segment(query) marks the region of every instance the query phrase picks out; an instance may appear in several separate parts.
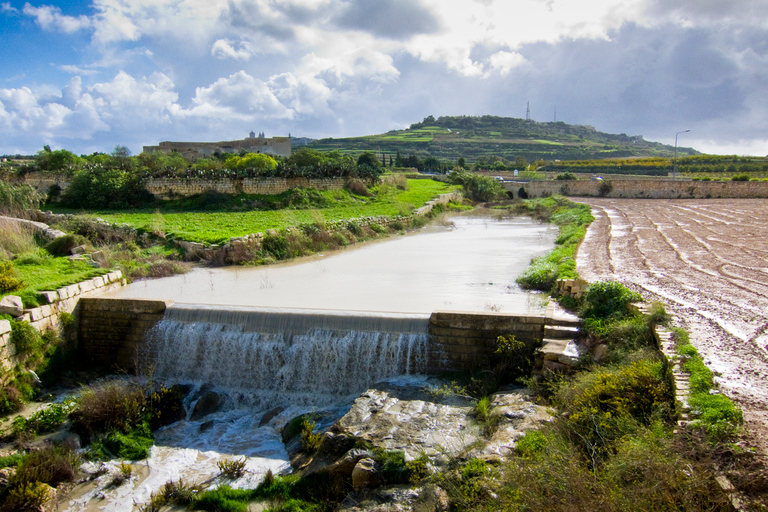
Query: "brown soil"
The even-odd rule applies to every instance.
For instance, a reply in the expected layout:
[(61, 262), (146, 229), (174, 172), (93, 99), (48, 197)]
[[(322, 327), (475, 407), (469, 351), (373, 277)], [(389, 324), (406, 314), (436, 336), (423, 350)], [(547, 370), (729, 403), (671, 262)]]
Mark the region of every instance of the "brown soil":
[(578, 271), (588, 281), (607, 280), (619, 281), (644, 295), (647, 299), (660, 301), (689, 333), (691, 341), (716, 375), (722, 391), (744, 410), (746, 440), (764, 458), (768, 453), (768, 235), (768, 201), (757, 199), (727, 200), (643, 200), (590, 198), (579, 200), (591, 205), (595, 218), (579, 251), (577, 259)]

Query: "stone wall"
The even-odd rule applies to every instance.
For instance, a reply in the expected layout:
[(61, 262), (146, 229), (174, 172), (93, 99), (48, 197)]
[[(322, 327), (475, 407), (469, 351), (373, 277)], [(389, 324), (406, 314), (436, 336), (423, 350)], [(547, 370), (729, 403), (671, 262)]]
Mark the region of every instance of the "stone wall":
[(429, 373), (437, 373), (448, 370), (468, 370), (480, 367), (488, 367), (491, 356), (496, 348), (496, 341), (499, 336), (514, 335), (518, 340), (527, 341), (544, 338), (545, 316), (532, 316), (492, 313), (456, 312), (436, 312), (431, 315), (429, 325), (430, 340)]
[[(22, 310), (14, 320), (28, 322), (39, 331), (43, 332), (48, 329), (60, 331), (62, 327), (61, 315), (64, 313), (77, 315), (79, 302), (84, 300), (121, 287), (127, 283), (119, 270), (78, 283), (60, 288), (56, 290), (38, 292), (49, 303), (35, 308)], [(7, 320), (0, 320), (0, 367), (4, 370), (2, 374), (9, 379), (12, 375), (10, 370), (25, 359), (23, 354), (17, 354), (14, 346), (10, 341), (11, 323)]]
[(302, 178), (253, 178), (209, 180), (199, 179), (169, 179), (151, 179), (146, 182), (145, 186), (148, 191), (159, 198), (166, 199), (178, 197), (185, 197), (209, 191), (214, 191), (227, 194), (278, 194), (297, 187), (306, 188), (312, 188), (320, 190), (337, 190), (345, 188), (346, 180), (342, 178), (314, 179)]
[(144, 342), (146, 334), (152, 327), (162, 319), (166, 309), (173, 301), (142, 299), (105, 299), (91, 298), (81, 300), (78, 318), (78, 330), (79, 350), (85, 363), (91, 367), (113, 371), (123, 371), (132, 372), (138, 368), (140, 349)]
[(615, 180), (594, 180), (538, 181), (523, 182), (505, 181), (504, 188), (518, 199), (520, 188), (524, 189), (530, 198), (554, 195), (577, 196), (601, 196), (601, 187), (611, 189), (602, 196), (613, 198), (682, 199), (692, 198), (768, 198), (768, 181), (707, 181), (646, 179), (638, 180)]

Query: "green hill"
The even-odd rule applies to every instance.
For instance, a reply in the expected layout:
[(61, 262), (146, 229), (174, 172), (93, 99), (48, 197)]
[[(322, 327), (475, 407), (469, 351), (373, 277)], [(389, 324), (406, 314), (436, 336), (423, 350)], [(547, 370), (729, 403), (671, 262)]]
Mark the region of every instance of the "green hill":
[[(322, 150), (338, 150), (342, 152), (355, 154), (364, 151), (371, 151), (378, 154), (395, 155), (398, 151), (404, 156), (413, 154), (421, 158), (430, 156), (445, 160), (455, 161), (462, 156), (467, 162), (475, 162), (482, 158), (499, 157), (512, 162), (521, 157), (530, 162), (538, 160), (574, 160), (645, 157), (671, 157), (674, 150), (673, 146), (647, 141), (641, 136), (616, 135), (600, 132), (591, 126), (571, 125), (561, 122), (533, 122), (522, 119), (491, 116), (450, 116), (435, 118), (430, 116), (404, 130), (395, 130), (379, 135), (335, 139), (331, 138), (315, 140), (307, 144), (312, 148)], [(700, 153), (692, 149), (678, 147), (678, 156), (695, 155)]]

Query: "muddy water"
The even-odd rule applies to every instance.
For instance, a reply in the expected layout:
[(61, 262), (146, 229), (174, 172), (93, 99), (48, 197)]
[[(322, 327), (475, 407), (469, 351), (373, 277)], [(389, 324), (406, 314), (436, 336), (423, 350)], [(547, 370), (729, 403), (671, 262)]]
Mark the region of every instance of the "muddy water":
[(233, 267), (221, 269), (198, 269), (184, 275), (138, 282), (105, 296), (120, 298), (154, 298), (171, 299), (178, 303), (239, 305), (248, 306), (418, 313), (429, 313), (439, 310), (522, 312), (531, 307), (540, 307), (530, 294), (519, 289), (514, 280), (528, 265), (532, 258), (552, 249), (556, 228), (524, 218), (501, 220), (473, 217), (455, 217), (452, 227), (432, 227), (419, 234), (368, 244), (346, 251), (313, 257), (294, 264), (264, 267)]
[[(556, 232), (552, 227), (524, 219), (495, 220), (487, 218), (457, 217), (451, 227), (431, 227), (418, 234), (370, 244), (326, 256), (320, 255), (295, 264), (254, 268), (200, 269), (183, 276), (136, 283), (110, 295), (116, 297), (173, 299), (178, 305), (154, 331), (151, 344), (166, 364), (157, 363), (155, 377), (188, 384), (193, 390), (184, 402), (189, 412), (206, 389), (225, 397), (223, 409), (198, 419), (188, 418), (157, 431), (150, 458), (136, 464), (133, 479), (116, 488), (109, 486), (120, 461), (109, 461), (110, 473), (77, 488), (59, 510), (128, 511), (145, 502), (169, 480), (249, 488), (255, 487), (268, 469), (276, 473), (290, 471), (287, 454), (279, 436), (280, 429), (290, 419), (309, 410), (326, 412), (317, 426), (327, 426), (347, 412), (355, 398), (371, 384), (370, 378), (390, 377), (418, 358), (413, 356), (425, 342), (423, 333), (398, 330), (372, 333), (363, 326), (372, 323), (403, 324), (404, 313), (417, 316), (416, 322), (426, 322), (429, 313), (436, 310), (523, 312), (543, 308), (543, 301), (519, 289), (514, 280), (527, 266), (532, 258), (551, 249)], [(279, 307), (293, 310), (278, 314), (315, 321), (319, 310), (360, 312), (335, 319), (346, 324), (340, 335), (329, 319), (322, 328), (301, 327), (307, 334), (284, 336), (279, 332), (249, 331), (245, 322), (236, 321), (247, 307), (266, 308), (249, 316), (267, 317)], [(246, 458), (248, 473), (235, 482), (218, 478), (217, 462), (231, 457)], [(359, 376), (338, 369), (350, 367), (343, 357), (354, 358), (353, 369), (368, 361), (367, 352), (388, 354), (386, 361), (369, 361), (371, 367)], [(425, 386), (426, 376), (397, 377), (403, 386)], [(318, 354), (311, 364), (318, 372), (290, 354)], [(450, 432), (456, 425), (433, 427), (447, 439), (462, 432)], [(272, 357), (280, 361), (276, 368), (255, 368)], [(326, 349), (314, 351), (308, 349), (320, 342)], [(289, 377), (298, 370), (299, 377), (295, 386)], [(382, 312), (373, 320), (366, 311)], [(300, 325), (292, 325), (287, 331), (300, 331)], [(310, 389), (301, 388), (305, 381), (311, 383)], [(206, 319), (197, 318), (205, 311)]]

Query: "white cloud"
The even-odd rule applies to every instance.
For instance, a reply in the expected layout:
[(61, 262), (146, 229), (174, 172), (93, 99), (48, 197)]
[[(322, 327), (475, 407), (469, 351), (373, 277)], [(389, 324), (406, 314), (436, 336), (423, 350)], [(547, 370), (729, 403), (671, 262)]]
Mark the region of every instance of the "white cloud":
[(277, 98), (285, 105), (298, 114), (307, 116), (331, 113), (328, 103), (333, 96), (333, 92), (324, 81), (313, 77), (307, 77), (297, 78), (289, 72), (271, 77), (267, 84)]
[(57, 68), (67, 73), (75, 75), (80, 75), (89, 76), (97, 74), (97, 71), (92, 69), (87, 69), (79, 66), (73, 65), (58, 65)]
[(18, 14), (19, 10), (11, 6), (10, 2), (3, 2), (1, 3), (0, 4), (0, 12), (9, 12), (14, 14)]
[(500, 51), (490, 56), (489, 63), (491, 70), (503, 76), (508, 75), (512, 69), (525, 63), (526, 61), (524, 57), (518, 53), (514, 52)]
[(263, 118), (290, 118), (294, 117), (294, 112), (284, 106), (270, 90), (264, 82), (253, 77), (244, 71), (240, 71), (225, 78), (221, 78), (208, 87), (198, 87), (193, 101), (195, 106), (182, 114), (191, 116), (222, 119), (232, 119), (247, 120)]
[(72, 33), (91, 27), (91, 20), (86, 16), (82, 15), (75, 17), (63, 15), (60, 8), (56, 6), (44, 5), (39, 7), (35, 7), (26, 2), (23, 8), (23, 13), (36, 19), (35, 23), (45, 30), (55, 30), (67, 33)]
[(232, 43), (224, 39), (220, 39), (215, 41), (211, 49), (211, 55), (218, 59), (226, 59), (247, 60), (251, 58), (253, 54), (250, 48), (250, 44), (246, 42), (242, 42), (238, 44), (238, 48), (235, 48)]

